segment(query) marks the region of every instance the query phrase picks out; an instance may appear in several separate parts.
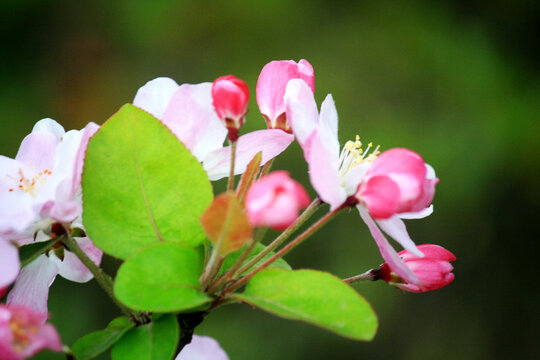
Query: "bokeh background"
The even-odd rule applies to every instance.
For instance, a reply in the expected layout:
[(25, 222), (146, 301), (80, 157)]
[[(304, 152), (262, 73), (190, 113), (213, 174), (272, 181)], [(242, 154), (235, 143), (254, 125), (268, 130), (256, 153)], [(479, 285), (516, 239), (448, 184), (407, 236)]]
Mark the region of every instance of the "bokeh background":
[[(322, 1), (153, 1), (131, 0), (107, 1), (55, 1), (3, 0), (1, 4), (0, 106), (1, 111), (0, 154), (14, 157), (19, 143), (39, 118), (52, 117), (69, 129), (80, 128), (90, 121), (101, 124), (124, 103), (131, 102), (138, 88), (157, 76), (170, 76), (180, 83), (211, 81), (221, 75), (234, 74), (248, 82), (254, 95), (257, 76), (266, 62), (279, 59), (308, 59), (315, 68), (318, 103), (332, 92), (340, 115), (340, 142), (359, 136), (387, 148), (398, 146), (414, 149), (433, 165), (441, 179), (434, 202), (436, 211), (427, 219), (407, 222), (409, 231), (417, 243), (438, 243), (453, 251), (459, 260), (455, 263), (456, 281), (442, 290), (423, 294), (404, 294), (380, 282), (355, 285), (374, 306), (381, 326), (373, 343), (354, 342), (305, 324), (279, 319), (244, 305), (227, 306), (212, 313), (196, 333), (214, 336), (234, 359), (534, 359), (539, 355), (538, 266), (539, 143), (540, 89), (540, 3), (536, 1), (489, 1), (477, 0), (452, 2)], [(338, 218), (286, 258), (295, 268), (319, 268), (346, 278), (380, 264), (380, 256), (359, 216), (355, 212)], [(50, 313), (65, 343), (70, 345), (86, 332), (103, 328), (118, 312), (93, 281), (83, 286), (58, 279), (50, 289)], [(310, 189), (301, 152), (296, 143), (276, 163), (275, 168), (287, 169)], [(253, 98), (245, 131), (265, 127)], [(43, 353), (37, 359), (63, 359), (57, 354)], [(117, 265), (113, 259), (105, 259), (105, 267), (112, 272)]]

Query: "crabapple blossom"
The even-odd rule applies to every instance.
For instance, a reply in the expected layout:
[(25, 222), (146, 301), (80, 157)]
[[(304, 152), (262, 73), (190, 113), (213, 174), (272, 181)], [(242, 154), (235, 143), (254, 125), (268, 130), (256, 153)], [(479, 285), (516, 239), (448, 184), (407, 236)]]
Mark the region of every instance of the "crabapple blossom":
[[(401, 218), (422, 218), (432, 213), (432, 206), (426, 207), (431, 201), (437, 180), (431, 167), (426, 166), (420, 156), (408, 150), (400, 149), (391, 150), (381, 161), (375, 164), (380, 153), (377, 146), (370, 154), (371, 142), (364, 151), (360, 139), (347, 142), (341, 152), (338, 139), (338, 117), (332, 96), (328, 95), (322, 104), (319, 113), (311, 90), (303, 80), (294, 79), (289, 81), (285, 95), (286, 108), (295, 136), (303, 150), (308, 165), (310, 181), (321, 199), (329, 204), (332, 211), (344, 206), (355, 205), (377, 244), (384, 260), (390, 264), (395, 272), (410, 283), (418, 283), (417, 277), (403, 262), (381, 232), (379, 227), (392, 237), (406, 249), (418, 256), (423, 256), (411, 239)], [(366, 188), (367, 201), (376, 212), (372, 214), (363, 199), (354, 197), (360, 187), (360, 194)], [(377, 192), (390, 182), (394, 183), (394, 193), (381, 193), (377, 196)], [(385, 210), (385, 218), (380, 217), (382, 210)], [(399, 163), (404, 159), (409, 161), (404, 164)], [(393, 207), (389, 213), (390, 203)]]
[(299, 183), (291, 179), (287, 171), (275, 171), (261, 178), (251, 185), (247, 193), (245, 199), (245, 206), (249, 221), (254, 226), (267, 226), (277, 230), (282, 230), (286, 228), (295, 221), (298, 216), (299, 211), (309, 205), (310, 199), (306, 191)]
[(23, 306), (10, 306), (0, 305), (0, 358), (3, 360), (21, 360), (29, 358), (43, 349), (47, 349), (59, 352), (63, 351), (61, 342), (57, 332), (53, 326), (49, 324), (45, 324), (47, 317), (47, 313), (40, 313), (30, 308)]
[[(210, 180), (217, 180), (229, 175), (231, 159), (231, 150), (229, 146), (225, 147), (223, 145), (228, 132), (212, 105), (212, 83), (190, 84), (179, 85), (173, 80), (169, 78), (157, 78), (149, 82), (139, 89), (133, 102), (134, 105), (148, 112), (165, 124), (202, 164), (208, 175)], [(234, 174), (240, 174), (244, 172), (248, 163), (257, 153), (262, 151), (262, 166), (286, 149), (294, 139), (292, 135), (277, 129), (265, 129), (251, 132), (239, 137), (237, 141)]]
[(19, 256), (18, 251), (16, 246), (10, 242), (0, 238), (0, 298), (2, 298), (7, 288), (16, 278), (19, 272), (20, 268)]
[(238, 130), (244, 122), (249, 100), (249, 89), (246, 83), (232, 75), (228, 75), (219, 78), (214, 81), (212, 87), (212, 93), (213, 105), (218, 116), (223, 122), (229, 131), (229, 136), (232, 142), (236, 140)]
[(315, 80), (313, 67), (307, 60), (303, 59), (297, 63), (292, 60), (272, 61), (264, 66), (259, 76), (256, 91), (256, 98), (260, 111), (267, 123), (268, 128), (273, 129), (281, 129), (291, 133), (291, 128), (290, 121), (287, 119), (286, 108), (284, 97), (287, 84), (291, 79), (300, 79), (304, 81), (314, 93), (315, 89)]
[(417, 284), (413, 284), (405, 282), (394, 274), (392, 272), (392, 268), (389, 264), (385, 263), (379, 268), (380, 273), (383, 280), (396, 287), (403, 290), (416, 293), (424, 292), (439, 289), (454, 281), (453, 266), (449, 263), (456, 260), (455, 255), (441, 246), (430, 244), (422, 244), (417, 247), (425, 256), (419, 257), (406, 250), (404, 250), (399, 253), (408, 268), (414, 272), (419, 280)]
[(191, 343), (187, 344), (178, 355), (174, 360), (229, 360), (229, 358), (225, 352), (220, 346), (218, 342), (214, 339), (207, 336), (203, 336), (193, 335)]

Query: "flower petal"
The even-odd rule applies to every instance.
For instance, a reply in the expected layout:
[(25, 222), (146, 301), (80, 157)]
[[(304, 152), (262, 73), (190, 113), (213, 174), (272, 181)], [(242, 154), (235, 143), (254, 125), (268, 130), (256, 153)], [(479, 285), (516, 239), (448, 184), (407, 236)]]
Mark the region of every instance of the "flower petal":
[(229, 358), (223, 349), (222, 349), (217, 341), (210, 337), (204, 336), (193, 335), (191, 343), (187, 344), (178, 355), (175, 360), (229, 360)]
[(63, 135), (64, 135), (65, 131), (62, 125), (50, 118), (46, 118), (37, 122), (34, 126), (32, 132), (38, 132), (43, 131), (52, 133), (56, 135), (59, 140)]
[(55, 263), (50, 261), (46, 255), (42, 255), (22, 269), (17, 279), (13, 288), (8, 295), (7, 302), (8, 305), (23, 305), (33, 309), (38, 312), (43, 313), (47, 313), (47, 303), (49, 288), (58, 273), (58, 269)]
[[(93, 278), (92, 274), (76, 255), (71, 252), (66, 250), (64, 253), (64, 259), (60, 260), (52, 251), (49, 255), (51, 261), (57, 265), (60, 275), (68, 280), (81, 283), (85, 283)], [(82, 238), (74, 238), (81, 248), (90, 258), (96, 265), (100, 264), (103, 252), (96, 247), (88, 237)]]
[(194, 155), (198, 159), (202, 161), (208, 153), (221, 148), (227, 134), (227, 129), (217, 115), (212, 104), (212, 93), (211, 95), (212, 83), (193, 84), (183, 84), (174, 92), (166, 109), (163, 114), (162, 121)]
[(287, 112), (287, 118), (299, 143), (305, 152), (306, 152), (305, 144), (307, 139), (311, 135), (318, 125), (319, 117), (317, 106), (314, 97), (313, 93), (309, 86), (301, 79), (293, 79), (288, 82), (285, 94), (285, 101)]
[(60, 139), (53, 133), (44, 131), (39, 131), (37, 132), (33, 132), (25, 137), (20, 146), (15, 159), (20, 162), (29, 166), (37, 172), (43, 171), (44, 169), (52, 170), (54, 165), (55, 149)]
[(389, 235), (407, 250), (411, 253), (418, 257), (423, 257), (424, 255), (416, 246), (410, 237), (408, 233), (405, 225), (403, 221), (397, 216), (393, 216), (388, 219), (377, 219), (376, 222), (384, 232), (385, 232)]
[(408, 212), (396, 214), (402, 219), (420, 219), (428, 216), (432, 214), (433, 212), (433, 205), (429, 205), (431, 206), (427, 207), (420, 211), (416, 212)]
[(160, 120), (172, 96), (179, 86), (174, 80), (166, 77), (160, 77), (146, 83), (144, 86), (139, 89), (132, 104), (148, 112)]
[[(240, 174), (245, 172), (246, 166), (258, 152), (262, 151), (262, 157), (261, 166), (285, 150), (294, 140), (294, 136), (278, 129), (268, 129), (255, 131), (242, 136), (238, 139), (237, 144), (235, 163), (235, 174)], [(203, 167), (207, 172), (210, 180), (217, 180), (229, 175), (230, 168), (231, 154), (230, 145), (209, 153), (205, 158), (203, 162)]]
[(400, 189), (393, 179), (387, 176), (379, 175), (381, 176), (373, 176), (363, 183), (360, 189), (359, 196), (360, 200), (364, 203), (372, 216), (377, 219), (383, 219), (388, 218), (398, 212), (400, 201)]
[(366, 208), (361, 205), (356, 205), (361, 217), (368, 227), (378, 247), (382, 257), (390, 267), (392, 271), (409, 283), (414, 284), (418, 284), (418, 277), (411, 271), (393, 248), (388, 242), (377, 226), (377, 225), (370, 215)]
[(0, 239), (0, 289), (1, 289), (11, 284), (16, 279), (20, 269), (19, 254), (16, 246), (5, 240)]
[(308, 161), (309, 169), (309, 175), (311, 183), (319, 196), (322, 200), (330, 205), (332, 211), (344, 203), (347, 197), (346, 191), (341, 185), (341, 180), (339, 174), (339, 155), (335, 152), (333, 148), (329, 148), (330, 144), (322, 138), (318, 132), (313, 134), (311, 141), (311, 148)]
[(72, 189), (76, 190), (80, 188), (82, 171), (83, 169), (84, 161), (89, 140), (99, 129), (99, 125), (91, 122), (85, 126), (86, 127), (82, 130), (82, 136), (80, 140), (79, 148), (78, 148), (75, 160), (74, 169), (74, 173), (72, 185)]
[(320, 131), (324, 131), (325, 134), (328, 134), (328, 139), (332, 142), (332, 146), (336, 147), (336, 152), (340, 152), (340, 148), (338, 138), (338, 116), (334, 101), (332, 95), (328, 94), (322, 104), (319, 117), (319, 125), (321, 129)]

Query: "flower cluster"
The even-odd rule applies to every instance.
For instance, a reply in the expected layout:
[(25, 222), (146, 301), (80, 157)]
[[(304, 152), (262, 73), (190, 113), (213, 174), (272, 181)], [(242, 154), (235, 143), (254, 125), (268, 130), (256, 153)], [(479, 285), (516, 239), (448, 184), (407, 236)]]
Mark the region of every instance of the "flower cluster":
[[(122, 258), (123, 251), (108, 253), (126, 260), (117, 277), (118, 285), (99, 268), (104, 249), (90, 221), (83, 224), (83, 213), (92, 216), (82, 199), (81, 176), (92, 137), (111, 131), (92, 123), (80, 130), (66, 131), (53, 119), (41, 119), (23, 141), (14, 160), (0, 155), (0, 298), (7, 294), (7, 304), (0, 306), (0, 354), (2, 359), (25, 359), (44, 348), (62, 352), (60, 338), (52, 326), (46, 323), (48, 290), (57, 275), (76, 282), (87, 282), (94, 277), (127, 315), (126, 322), (121, 333), (156, 320), (150, 313), (166, 313), (165, 308), (181, 319), (184, 311), (197, 313), (203, 304), (207, 310), (232, 301), (249, 301), (251, 280), (265, 278), (257, 275), (272, 266), (290, 269), (282, 257), (344, 209), (356, 208), (378, 247), (384, 264), (378, 269), (338, 282), (336, 286), (357, 301), (355, 291), (345, 284), (363, 279), (382, 280), (404, 291), (423, 292), (438, 289), (453, 281), (452, 253), (437, 245), (416, 245), (409, 235), (403, 220), (424, 218), (433, 212), (433, 200), (438, 179), (433, 168), (416, 152), (401, 147), (382, 151), (371, 143), (364, 145), (358, 136), (341, 147), (338, 138), (338, 115), (332, 95), (327, 95), (319, 110), (315, 98), (315, 77), (312, 65), (306, 60), (271, 61), (261, 70), (256, 87), (256, 101), (268, 128), (240, 134), (246, 120), (250, 92), (247, 84), (233, 75), (223, 76), (212, 82), (179, 85), (170, 78), (162, 77), (149, 81), (137, 91), (129, 117), (143, 117), (168, 136), (171, 145), (179, 145), (207, 182), (229, 177), (227, 191), (215, 197), (194, 227), (207, 236), (203, 241), (194, 235), (195, 252), (184, 239), (163, 238), (160, 227), (164, 227), (162, 217), (175, 215), (161, 202), (154, 201), (146, 191), (157, 191), (175, 184), (152, 183), (140, 172), (159, 168), (148, 159), (138, 162), (138, 149), (134, 149), (136, 186), (151, 228), (164, 247), (187, 259), (182, 265), (189, 278), (177, 288), (187, 288), (186, 299), (194, 298), (191, 306), (147, 303), (144, 296), (125, 297), (123, 278), (144, 283), (145, 274), (162, 271), (136, 261), (157, 248), (129, 243), (128, 255)], [(307, 191), (284, 170), (270, 171), (274, 159), (296, 139), (301, 148), (316, 197), (312, 202)], [(176, 356), (178, 360), (229, 359), (217, 342), (209, 337), (192, 336), (193, 329), (181, 329), (191, 342)], [(291, 241), (292, 236), (325, 202), (329, 208), (328, 213)], [(260, 244), (261, 227), (282, 231), (268, 246)], [(386, 238), (386, 233), (405, 249), (398, 253)], [(135, 277), (121, 277), (128, 267), (136, 268)], [(145, 227), (138, 224), (126, 229), (131, 235)], [(18, 251), (20, 247), (35, 249), (30, 257)], [(230, 296), (247, 284), (245, 295)], [(183, 200), (176, 195), (167, 200), (172, 203)], [(284, 317), (295, 318), (297, 312), (292, 311)], [(110, 151), (107, 147), (103, 158), (109, 159)], [(235, 190), (235, 174), (241, 177)], [(204, 265), (198, 265), (204, 251)], [(363, 339), (364, 333), (351, 336)], [(95, 243), (87, 235), (85, 224)], [(167, 276), (178, 276), (171, 270)], [(294, 276), (306, 276), (304, 271)]]

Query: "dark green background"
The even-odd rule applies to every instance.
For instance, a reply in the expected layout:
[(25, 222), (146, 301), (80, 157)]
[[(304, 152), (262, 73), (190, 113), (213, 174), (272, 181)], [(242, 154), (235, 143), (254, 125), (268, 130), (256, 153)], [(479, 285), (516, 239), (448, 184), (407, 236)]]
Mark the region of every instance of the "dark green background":
[[(404, 294), (379, 282), (357, 285), (378, 313), (380, 330), (372, 343), (353, 342), (304, 324), (277, 319), (244, 305), (225, 307), (211, 314), (197, 332), (217, 338), (233, 359), (533, 359), (537, 349), (539, 315), (537, 309), (538, 215), (540, 85), (539, 80), (539, 2), (533, 1), (388, 2), (316, 1), (110, 1), (33, 1), (11, 0), (1, 2), (0, 107), (1, 111), (0, 154), (14, 156), (21, 140), (41, 117), (53, 117), (68, 129), (81, 127), (90, 120), (101, 124), (123, 104), (132, 100), (139, 86), (158, 76), (170, 76), (180, 83), (211, 81), (224, 74), (235, 74), (249, 83), (253, 97), (245, 131), (265, 127), (254, 100), (256, 79), (262, 66), (271, 60), (307, 58), (316, 71), (316, 97), (319, 103), (328, 92), (334, 95), (340, 118), (340, 139), (342, 143), (358, 134), (366, 141), (373, 141), (386, 149), (399, 146), (415, 149), (435, 168), (440, 179), (435, 200), (435, 213), (427, 219), (408, 222), (409, 231), (417, 243), (439, 243), (457, 254), (454, 284), (438, 291), (424, 294)], [(337, 219), (286, 258), (294, 266), (321, 269), (346, 277), (378, 265), (382, 259), (358, 215), (354, 212)], [(93, 282), (83, 286), (58, 279), (51, 289), (50, 312), (64, 342), (69, 345), (86, 332), (103, 328), (118, 311)], [(296, 143), (277, 162), (275, 168), (287, 169), (309, 189), (303, 157)], [(62, 359), (59, 355), (42, 353), (38, 359)], [(106, 269), (114, 272), (115, 262), (105, 259)]]

